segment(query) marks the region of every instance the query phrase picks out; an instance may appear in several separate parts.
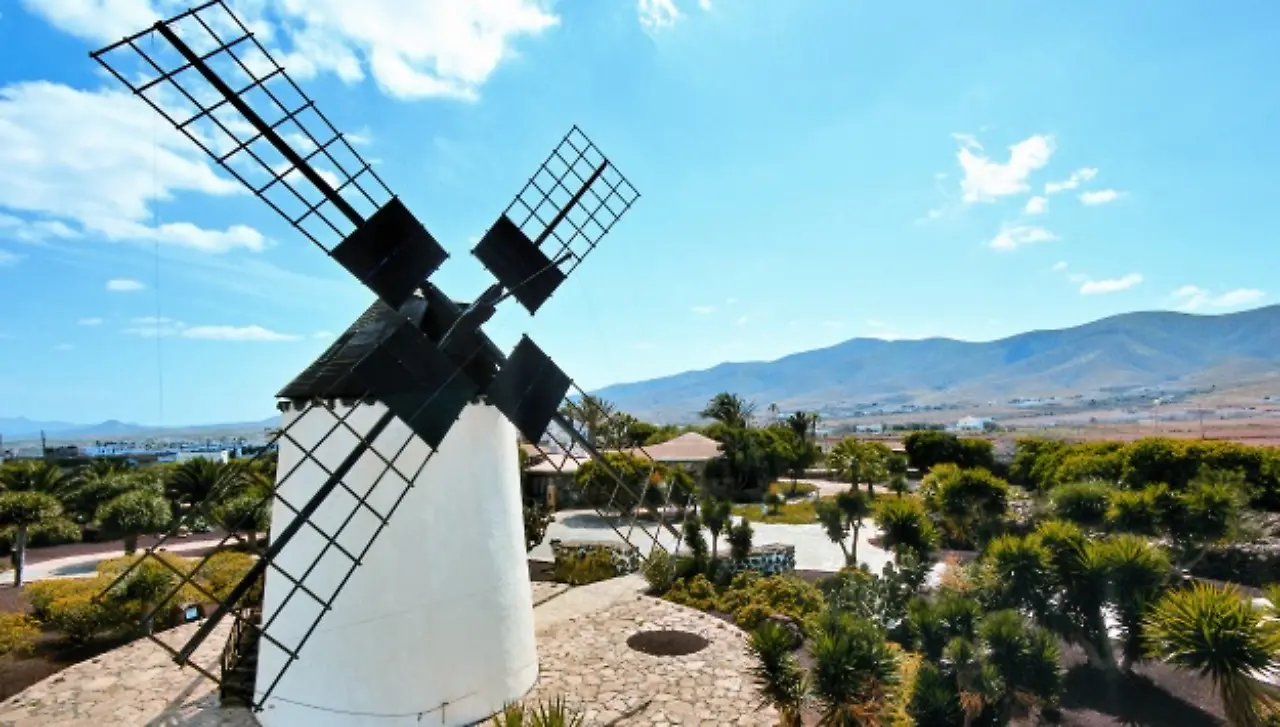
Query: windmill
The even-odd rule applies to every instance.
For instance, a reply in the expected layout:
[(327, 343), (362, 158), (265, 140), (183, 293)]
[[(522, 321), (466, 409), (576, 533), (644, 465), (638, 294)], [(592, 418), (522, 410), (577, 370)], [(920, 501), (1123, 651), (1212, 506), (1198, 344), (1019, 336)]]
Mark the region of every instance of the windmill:
[[(179, 664), (194, 667), (258, 710), (265, 725), (350, 725), (364, 722), (470, 724), (486, 717), (530, 688), (538, 673), (526, 568), (515, 443), (517, 432), (558, 469), (587, 456), (615, 483), (605, 512), (621, 497), (641, 506), (610, 528), (644, 554), (679, 545), (679, 533), (666, 516), (673, 489), (660, 487), (658, 464), (638, 447), (649, 468), (640, 478), (626, 479), (561, 409), (580, 407), (587, 395), (526, 335), (508, 355), (482, 329), (500, 304), (512, 298), (533, 315), (639, 198), (637, 191), (579, 128), (569, 131), (471, 251), (496, 280), (474, 300), (459, 302), (429, 280), (449, 255), (364, 159), (221, 0), (176, 15), (91, 55), (234, 179), (373, 292), (377, 299), (328, 349), (279, 393), (282, 422), (273, 439), (280, 451), (276, 482), (263, 504), (272, 510), (269, 543), (247, 576), (220, 598), (204, 593), (216, 606), (180, 648), (154, 638)], [(147, 560), (174, 570), (177, 586), (193, 586), (207, 559), (185, 573), (154, 553), (225, 493), (216, 487), (208, 502), (196, 506), (115, 582), (122, 582)], [(196, 651), (226, 618), (233, 620), (218, 673), (192, 660)]]

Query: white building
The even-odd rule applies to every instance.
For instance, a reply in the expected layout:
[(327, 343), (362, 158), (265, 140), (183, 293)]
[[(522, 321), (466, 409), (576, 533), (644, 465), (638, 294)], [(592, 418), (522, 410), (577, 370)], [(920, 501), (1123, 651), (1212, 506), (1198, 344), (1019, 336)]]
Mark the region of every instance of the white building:
[(966, 431), (981, 431), (985, 429), (988, 423), (992, 423), (995, 421), (990, 417), (979, 417), (969, 416), (959, 419), (955, 425), (955, 430)]

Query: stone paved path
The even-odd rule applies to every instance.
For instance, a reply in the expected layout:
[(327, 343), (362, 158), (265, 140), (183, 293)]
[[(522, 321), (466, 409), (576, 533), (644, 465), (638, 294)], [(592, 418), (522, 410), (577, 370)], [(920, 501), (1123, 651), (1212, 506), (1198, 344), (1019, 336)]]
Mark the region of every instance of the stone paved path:
[[(61, 727), (75, 725), (102, 727), (253, 727), (258, 724), (247, 709), (219, 708), (216, 687), (212, 682), (191, 669), (178, 669), (164, 649), (144, 639), (63, 670), (0, 704), (0, 725), (7, 727)], [(195, 662), (211, 670), (215, 669), (230, 626), (227, 622), (214, 630), (195, 655)], [(176, 647), (193, 633), (199, 624), (189, 624), (165, 633), (166, 641)]]
[[(587, 725), (602, 725), (649, 702), (647, 706), (619, 723), (630, 725), (775, 725), (776, 715), (772, 708), (757, 712), (755, 692), (746, 671), (745, 636), (737, 628), (705, 614), (645, 596), (632, 596), (598, 610), (571, 617), (538, 630), (541, 676), (529, 699), (562, 697), (584, 711)], [(215, 685), (194, 671), (178, 669), (165, 651), (145, 639), (68, 668), (0, 704), (0, 727), (68, 727), (76, 724), (103, 727), (252, 727), (258, 723), (248, 710), (219, 708)], [(711, 642), (702, 652), (679, 657), (653, 657), (630, 649), (625, 642), (637, 630), (678, 629), (699, 633)], [(230, 625), (224, 623), (210, 635), (196, 655), (196, 661), (213, 671)], [(560, 583), (532, 583), (534, 603), (543, 603), (566, 590)], [(165, 637), (173, 645), (181, 644), (198, 625), (191, 624), (169, 631)]]
[[(586, 725), (603, 725), (627, 715), (619, 724), (634, 725), (776, 725), (778, 716), (772, 708), (757, 709), (758, 699), (747, 670), (750, 661), (745, 651), (745, 634), (735, 627), (706, 614), (646, 596), (639, 596), (597, 612), (559, 622), (539, 634), (540, 679), (526, 700), (564, 698), (568, 704), (584, 711)], [(640, 630), (687, 630), (707, 638), (711, 645), (699, 652), (679, 657), (655, 657), (631, 649), (625, 644), (628, 637)]]

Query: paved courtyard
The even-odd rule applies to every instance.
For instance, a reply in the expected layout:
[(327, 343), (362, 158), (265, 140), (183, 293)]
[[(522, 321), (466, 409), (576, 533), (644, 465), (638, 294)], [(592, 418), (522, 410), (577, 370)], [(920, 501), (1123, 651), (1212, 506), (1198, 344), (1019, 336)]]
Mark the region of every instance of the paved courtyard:
[[(586, 725), (627, 724), (660, 726), (669, 724), (762, 725), (777, 723), (772, 709), (756, 710), (757, 699), (746, 669), (745, 636), (737, 628), (705, 614), (641, 595), (644, 581), (635, 575), (573, 589), (554, 583), (533, 583), (541, 673), (530, 698), (562, 698), (584, 710)], [(0, 704), (0, 725), (7, 727), (67, 727), (75, 724), (102, 727), (250, 727), (258, 723), (247, 709), (221, 709), (214, 684), (191, 670), (179, 670), (161, 648), (144, 639), (64, 670)], [(699, 653), (676, 657), (654, 657), (630, 649), (624, 642), (638, 630), (676, 629), (699, 633), (711, 643)], [(222, 624), (196, 654), (196, 662), (214, 670), (230, 624)], [(179, 644), (197, 627), (192, 623), (167, 633), (170, 643)]]

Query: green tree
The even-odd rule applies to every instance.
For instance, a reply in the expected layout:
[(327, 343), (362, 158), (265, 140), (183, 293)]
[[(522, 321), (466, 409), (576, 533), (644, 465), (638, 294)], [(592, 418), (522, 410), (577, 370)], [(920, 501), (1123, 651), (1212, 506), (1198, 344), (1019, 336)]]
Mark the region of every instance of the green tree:
[(983, 659), (999, 677), (1000, 690), (996, 706), (1002, 725), (1029, 709), (1043, 709), (1056, 707), (1064, 686), (1065, 676), (1057, 640), (1049, 632), (1031, 625), (1017, 611), (1005, 610), (986, 615), (979, 627), (979, 636), (983, 645)]
[(840, 477), (855, 487), (862, 483), (867, 483), (870, 494), (874, 495), (874, 486), (876, 482), (885, 482), (889, 477), (887, 466), (892, 453), (888, 446), (880, 442), (858, 440), (856, 437), (848, 437), (835, 444), (825, 458), (829, 467), (839, 473)]
[(711, 534), (712, 538), (711, 551), (712, 560), (719, 558), (718, 545), (718, 540), (721, 534), (731, 523), (731, 504), (727, 501), (719, 499), (711, 499), (701, 504), (701, 512), (703, 524)]
[[(833, 501), (818, 501), (817, 515), (829, 538), (840, 546), (847, 565), (856, 565), (858, 539), (864, 519), (870, 517), (872, 513), (870, 497), (867, 493), (853, 486), (849, 490), (839, 493)], [(846, 545), (845, 539), (849, 537), (852, 532), (852, 540), (850, 545)]]
[(203, 458), (195, 458), (183, 462), (170, 470), (164, 482), (164, 495), (172, 505), (173, 514), (179, 516), (194, 507), (232, 496), (248, 484), (250, 475), (244, 464), (236, 461), (226, 462)]
[(663, 480), (663, 471), (657, 463), (645, 458), (619, 452), (606, 452), (603, 456), (608, 468), (595, 460), (590, 460), (582, 464), (575, 474), (575, 484), (582, 492), (587, 502), (598, 509), (614, 509), (627, 516), (642, 504), (657, 505), (663, 500), (660, 484)]
[(789, 444), (789, 433), (779, 428), (746, 428), (725, 426), (717, 424), (708, 429), (708, 434), (721, 443), (721, 455), (707, 464), (705, 475), (708, 483), (723, 494), (738, 495), (745, 492), (762, 491), (781, 474), (785, 472), (792, 455)]
[(702, 530), (703, 526), (701, 519), (695, 514), (686, 518), (682, 525), (682, 539), (686, 549), (694, 560), (695, 564), (700, 564), (706, 562), (708, 551), (708, 545)]
[(25, 552), (31, 530), (61, 517), (62, 507), (57, 498), (46, 492), (35, 490), (27, 491), (9, 491), (0, 493), (0, 526), (14, 528), (13, 555), (14, 587), (21, 587), (25, 561)]
[(964, 544), (981, 542), (1000, 531), (1007, 513), (1009, 493), (1007, 483), (984, 469), (963, 469), (955, 465), (943, 463), (935, 466), (923, 481), (921, 490), (927, 509), (938, 516), (950, 541)]
[(36, 461), (17, 461), (0, 464), (0, 490), (15, 492), (40, 492), (59, 497), (69, 488), (70, 483), (59, 466), (47, 461), (38, 460)]
[(907, 475), (909, 467), (909, 461), (905, 455), (895, 453), (890, 456), (886, 462), (886, 469), (889, 475), (889, 487), (893, 491), (901, 498), (908, 490), (908, 482)]
[(914, 498), (881, 498), (873, 515), (881, 530), (881, 539), (885, 548), (899, 552), (912, 552), (922, 559), (928, 556), (938, 544), (938, 536), (922, 504)]
[[(589, 443), (595, 446), (617, 446), (616, 438), (620, 433), (612, 421), (618, 410), (611, 402), (591, 395), (583, 395), (579, 400), (567, 400), (559, 412), (567, 418)], [(621, 422), (621, 427), (624, 432), (631, 422)], [(611, 440), (609, 444), (603, 443), (606, 439)]]
[(1186, 670), (1209, 677), (1218, 693), (1229, 723), (1235, 727), (1260, 727), (1278, 707), (1274, 689), (1255, 681), (1254, 675), (1273, 672), (1280, 667), (1280, 628), (1260, 610), (1254, 609), (1245, 596), (1232, 588), (1196, 583), (1189, 588), (1170, 591), (1155, 603), (1145, 620), (1145, 645), (1148, 654)]
[(168, 528), (172, 520), (170, 506), (163, 496), (146, 490), (134, 490), (121, 495), (102, 506), (97, 515), (97, 519), (105, 531), (124, 540), (124, 547), (127, 554), (133, 554), (136, 550), (139, 536), (162, 532)]
[(925, 473), (936, 465), (943, 463), (957, 463), (961, 458), (961, 447), (956, 436), (946, 432), (925, 430), (910, 433), (903, 439), (910, 465)]
[(780, 716), (779, 727), (801, 727), (805, 699), (810, 686), (808, 676), (799, 663), (792, 650), (791, 634), (777, 622), (766, 621), (753, 631), (748, 642), (748, 649), (754, 661), (750, 671), (764, 702), (775, 707)]
[(728, 536), (731, 552), (731, 558), (736, 561), (744, 561), (750, 556), (753, 544), (754, 531), (749, 521), (743, 518), (736, 524), (729, 528)]
[(1063, 484), (1053, 488), (1049, 495), (1052, 515), (1057, 518), (1070, 521), (1086, 527), (1101, 525), (1105, 521), (1112, 494), (1116, 491), (1114, 487), (1102, 482), (1093, 481)]
[(754, 404), (733, 393), (723, 392), (714, 396), (699, 414), (703, 418), (712, 419), (733, 428), (746, 428), (750, 425), (755, 408)]
[(981, 560), (981, 573), (992, 610), (1013, 609), (1032, 614), (1042, 619), (1048, 611), (1055, 591), (1052, 556), (1037, 538), (1006, 535), (995, 538), (988, 543)]

